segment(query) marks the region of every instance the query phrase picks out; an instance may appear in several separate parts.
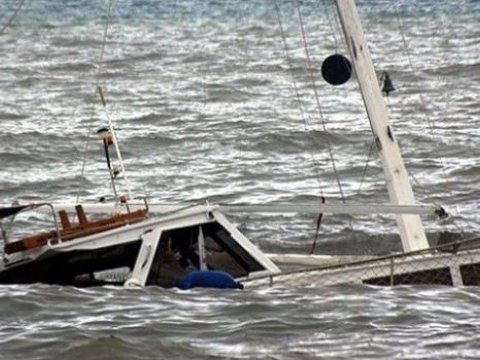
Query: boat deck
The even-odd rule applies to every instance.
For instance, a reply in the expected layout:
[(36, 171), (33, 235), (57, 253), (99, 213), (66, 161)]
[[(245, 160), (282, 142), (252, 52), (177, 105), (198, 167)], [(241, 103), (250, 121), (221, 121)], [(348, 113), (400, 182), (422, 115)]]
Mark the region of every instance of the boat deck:
[(76, 205), (76, 211), (78, 219), (78, 224), (71, 224), (67, 214), (64, 210), (59, 211), (59, 215), (62, 228), (39, 233), (24, 238), (13, 242), (5, 243), (4, 250), (7, 255), (30, 249), (39, 248), (49, 244), (56, 244), (62, 242), (69, 241), (86, 236), (106, 231), (144, 220), (147, 215), (147, 209), (142, 209), (127, 213), (119, 214), (115, 214), (109, 217), (91, 221), (89, 221), (81, 205)]

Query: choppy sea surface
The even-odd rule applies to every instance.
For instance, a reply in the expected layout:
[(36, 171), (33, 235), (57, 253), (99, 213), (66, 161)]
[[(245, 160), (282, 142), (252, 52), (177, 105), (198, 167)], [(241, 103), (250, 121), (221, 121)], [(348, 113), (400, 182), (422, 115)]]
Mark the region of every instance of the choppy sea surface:
[[(43, 201), (95, 201), (111, 194), (108, 172), (96, 131), (108, 122), (95, 90), (99, 84), (105, 91), (108, 111), (116, 129), (132, 193), (165, 203), (192, 202), (257, 203), (317, 201), (322, 194), (330, 201), (357, 203), (388, 202), (378, 155), (372, 153), (372, 136), (355, 80), (336, 88), (325, 83), (320, 76), (321, 61), (333, 53), (346, 53), (332, 1), (256, 1), (50, 0), (28, 0), (0, 36), (0, 203)], [(206, 290), (179, 291), (151, 288), (135, 291), (103, 287), (86, 290), (34, 284), (29, 286), (0, 286), (0, 359), (243, 359), (311, 359), (315, 358), (412, 359), (480, 359), (480, 289), (413, 286), (386, 288), (364, 286), (312, 287), (293, 286), (230, 292)], [(452, 217), (444, 223), (424, 219), (430, 237), (443, 231), (477, 233), (480, 229), (478, 211), (480, 164), (480, 1), (405, 1), (374, 0), (358, 2), (377, 72), (388, 71), (397, 89), (386, 100), (419, 202), (443, 204)], [(382, 253), (399, 249), (393, 219), (387, 216), (324, 216), (317, 253)], [(315, 218), (309, 215), (234, 214), (230, 219), (264, 251), (308, 253), (315, 231)], [(0, 1), (0, 30), (9, 21), (20, 1)], [(341, 192), (337, 184), (329, 149), (340, 177)], [(126, 192), (126, 181), (119, 179), (117, 187)], [(305, 43), (308, 49), (312, 68), (306, 64)]]

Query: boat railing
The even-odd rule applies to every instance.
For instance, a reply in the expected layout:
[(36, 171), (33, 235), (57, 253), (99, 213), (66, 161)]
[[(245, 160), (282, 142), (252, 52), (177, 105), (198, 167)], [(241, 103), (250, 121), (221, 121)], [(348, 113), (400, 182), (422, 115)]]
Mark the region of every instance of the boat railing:
[[(42, 203), (25, 206), (21, 206), (9, 211), (12, 224), (14, 215), (25, 209), (37, 209), (43, 206), (47, 206), (53, 218), (54, 229), (45, 231), (45, 230), (17, 239), (8, 240), (4, 242), (4, 254), (11, 254), (35, 248), (39, 248), (46, 245), (50, 247), (64, 242), (110, 230), (129, 224), (135, 223), (145, 219), (148, 212), (148, 207), (139, 209), (125, 213), (121, 213), (116, 212), (105, 217), (89, 220), (81, 204), (75, 205), (75, 211), (77, 219), (77, 223), (71, 223), (66, 210), (62, 209), (58, 211), (60, 222), (57, 220), (56, 209), (54, 205), (50, 203)], [(7, 233), (8, 231), (2, 227), (2, 234), (4, 234), (4, 238), (8, 238)], [(2, 212), (7, 213), (4, 207)]]
[[(328, 261), (319, 261), (315, 264), (289, 269), (284, 269), (280, 274), (271, 274), (243, 279), (244, 284), (263, 281), (271, 285), (282, 282), (297, 282), (315, 278), (323, 278), (323, 284), (337, 284), (356, 283), (360, 282), (372, 285), (428, 284), (447, 285), (480, 285), (477, 274), (480, 269), (480, 235), (467, 238), (461, 238), (420, 250), (367, 257), (349, 256), (334, 257)], [(304, 255), (306, 259), (313, 255)]]
[[(10, 207), (6, 207), (0, 208), (2, 216), (0, 216), (0, 226), (3, 239), (5, 245), (12, 242), (8, 234), (11, 227), (15, 220), (17, 214), (37, 209), (43, 207), (49, 208), (49, 213), (51, 213), (53, 220), (54, 228), (53, 232), (59, 239), (61, 236), (61, 231), (56, 215), (54, 204), (47, 202), (41, 203), (35, 203), (24, 205), (14, 205)], [(6, 221), (3, 219), (7, 219)]]

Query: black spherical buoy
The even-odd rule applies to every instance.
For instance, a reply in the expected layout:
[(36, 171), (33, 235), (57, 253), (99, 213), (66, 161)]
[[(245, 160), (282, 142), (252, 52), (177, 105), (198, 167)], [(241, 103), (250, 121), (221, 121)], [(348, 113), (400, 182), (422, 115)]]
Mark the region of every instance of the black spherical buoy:
[(345, 83), (350, 79), (352, 72), (352, 66), (348, 58), (344, 56), (339, 54), (335, 54), (328, 57), (323, 61), (321, 72), (322, 72), (322, 76), (329, 84), (334, 85), (341, 85)]

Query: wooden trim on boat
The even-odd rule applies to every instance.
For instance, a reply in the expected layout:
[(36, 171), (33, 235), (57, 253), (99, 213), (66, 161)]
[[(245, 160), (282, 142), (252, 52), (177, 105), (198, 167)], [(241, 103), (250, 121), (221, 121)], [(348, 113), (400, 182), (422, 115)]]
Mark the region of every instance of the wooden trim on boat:
[(5, 244), (4, 248), (5, 254), (11, 254), (17, 252), (44, 246), (48, 243), (55, 244), (65, 241), (70, 241), (82, 237), (99, 233), (126, 225), (138, 222), (144, 220), (147, 214), (147, 209), (142, 209), (123, 214), (115, 214), (110, 217), (89, 222), (81, 205), (77, 205), (76, 210), (77, 216), (79, 220), (78, 224), (71, 224), (67, 214), (64, 210), (59, 211), (59, 215), (62, 227), (60, 234), (60, 240), (56, 230), (41, 233), (26, 237), (18, 241)]
[(76, 205), (75, 207), (78, 219), (80, 226), (86, 226), (88, 225), (88, 221), (84, 211), (82, 205)]
[(62, 227), (62, 229), (66, 230), (70, 230), (72, 227), (67, 214), (65, 210), (60, 210), (58, 213), (59, 215)]

